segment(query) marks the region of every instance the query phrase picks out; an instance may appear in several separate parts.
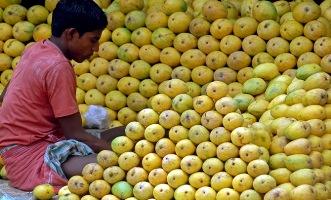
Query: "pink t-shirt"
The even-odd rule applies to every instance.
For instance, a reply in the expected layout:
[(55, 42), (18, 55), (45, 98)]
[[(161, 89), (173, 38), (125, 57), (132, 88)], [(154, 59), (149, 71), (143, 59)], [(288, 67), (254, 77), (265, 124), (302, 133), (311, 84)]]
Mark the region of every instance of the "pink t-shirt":
[(76, 85), (75, 75), (72, 67), (70, 63), (57, 46), (47, 40), (36, 43), (25, 51), (15, 71), (6, 93), (0, 112), (0, 148), (12, 145), (28, 145), (40, 139), (53, 141), (55, 137), (64, 137), (60, 130), (59, 124), (56, 118), (71, 115), (78, 112), (78, 108), (75, 97)]

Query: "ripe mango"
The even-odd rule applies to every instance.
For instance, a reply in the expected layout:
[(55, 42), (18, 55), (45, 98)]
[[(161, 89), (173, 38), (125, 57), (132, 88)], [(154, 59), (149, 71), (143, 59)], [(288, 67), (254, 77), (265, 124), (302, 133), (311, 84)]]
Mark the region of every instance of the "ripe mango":
[(248, 80), (243, 84), (242, 92), (246, 94), (250, 94), (254, 96), (257, 95), (264, 93), (265, 90), (267, 86), (266, 82), (261, 78), (252, 78)]
[(255, 76), (256, 77), (261, 78), (265, 80), (269, 81), (276, 77), (280, 75), (277, 65), (273, 63), (264, 63), (259, 65), (254, 68), (253, 72)]
[(300, 200), (316, 200), (316, 192), (313, 186), (306, 184), (302, 185), (301, 185), (293, 189), (290, 194), (291, 198), (291, 199)]
[(265, 98), (267, 101), (271, 101), (272, 100), (276, 97), (280, 95), (285, 94), (288, 86), (285, 82), (274, 82), (271, 84), (269, 84), (265, 91)]
[(3, 179), (8, 179), (7, 176), (7, 172), (5, 168), (5, 166), (3, 166), (0, 170), (0, 177)]
[(247, 110), (248, 106), (255, 100), (253, 96), (249, 94), (245, 94), (241, 93), (234, 96), (234, 101), (235, 99), (237, 103), (240, 110), (241, 111), (243, 112)]
[(248, 106), (248, 108), (247, 109), (250, 114), (254, 115), (254, 116), (259, 118), (261, 117), (263, 113), (267, 111), (267, 109), (269, 102), (263, 99), (258, 99), (254, 101)]
[(55, 194), (53, 186), (49, 184), (43, 184), (36, 186), (33, 190), (33, 196), (37, 199), (51, 199), (54, 195)]
[(310, 90), (306, 92), (304, 96), (303, 103), (305, 106), (310, 105), (323, 105), (327, 104), (328, 99), (328, 95), (326, 90), (320, 88), (316, 88), (311, 90)]
[(318, 183), (324, 183), (325, 181), (325, 176), (323, 170), (322, 170), (319, 168), (315, 168), (313, 169), (315, 176), (315, 182)]
[(326, 119), (327, 115), (326, 116), (326, 111), (324, 107), (320, 105), (310, 105), (305, 107), (301, 110), (301, 111), (299, 115), (300, 117), (300, 119), (305, 120), (318, 119), (322, 120)]
[(326, 150), (323, 151), (322, 154), (324, 162), (324, 165), (331, 166), (331, 150), (326, 149)]
[(311, 144), (310, 140), (309, 140), (305, 138), (301, 138), (294, 140), (288, 143), (284, 148), (284, 152), (288, 155), (300, 154), (304, 154), (308, 155), (311, 151)]
[(308, 168), (312, 168), (312, 162), (311, 158), (307, 155), (303, 154), (294, 154), (296, 155), (291, 155), (286, 157), (284, 161), (286, 168), (290, 170), (291, 171), (295, 171), (301, 169)]
[(282, 118), (288, 117), (287, 116), (287, 111), (289, 107), (289, 106), (284, 103), (280, 103), (282, 104), (279, 104), (271, 108), (270, 112), (273, 118), (274, 117), (275, 119)]
[[(264, 128), (261, 123), (257, 122), (253, 124), (251, 128), (252, 128), (252, 140), (251, 140), (253, 144), (255, 144), (259, 146), (266, 147), (264, 148), (269, 149), (271, 144), (271, 130), (268, 130), (266, 127)], [(260, 124), (261, 126), (258, 125)]]
[(312, 160), (312, 164), (313, 168), (321, 168), (321, 165), (322, 167), (324, 161), (322, 153), (318, 151), (312, 151), (309, 156), (310, 156), (311, 160)]
[(331, 167), (329, 166), (323, 165), (321, 168), (321, 169), (323, 172), (325, 176), (325, 181), (331, 181)]
[(271, 156), (270, 155), (269, 164), (270, 168), (273, 169), (284, 168), (286, 167), (285, 162), (285, 161), (287, 157), (285, 153), (277, 153), (279, 154), (275, 154)]
[(290, 179), (291, 171), (290, 171), (286, 168), (280, 168), (273, 170), (269, 172), (269, 175), (273, 177), (276, 181), (277, 185), (290, 182)]
[(300, 112), (297, 111), (299, 111), (303, 109), (304, 109), (304, 105), (302, 103), (298, 103), (296, 104), (292, 104), (294, 105), (289, 106), (286, 112), (286, 116), (292, 118), (299, 120), (301, 120), (301, 117)]
[(316, 199), (318, 200), (329, 199), (328, 196), (329, 196), (329, 192), (326, 185), (321, 183), (318, 183), (314, 185), (314, 187), (316, 191)]
[(287, 84), (288, 87), (292, 82), (293, 80), (294, 82), (294, 77), (292, 77), (286, 74), (281, 74), (283, 75), (280, 75), (271, 80), (268, 84), (269, 84), (269, 85), (274, 83), (277, 82), (282, 82)]
[(284, 136), (279, 136), (277, 135), (273, 137), (272, 140), (269, 151), (270, 151), (271, 154), (282, 153), (284, 152), (284, 147), (287, 146), (288, 142), (288, 139)]
[(312, 185), (314, 185), (316, 179), (314, 171), (311, 169), (301, 169), (294, 172), (290, 175), (290, 180), (293, 185), (297, 186), (305, 184)]
[(324, 148), (323, 147), (322, 141), (321, 137), (314, 135), (310, 135), (308, 138), (308, 139), (310, 143), (311, 151), (317, 151), (322, 152)]
[(323, 148), (326, 149), (331, 149), (331, 134), (327, 133), (329, 134), (326, 134), (322, 136), (322, 140)]
[(290, 200), (290, 196), (289, 192), (282, 188), (277, 187), (273, 189), (266, 193), (264, 197), (264, 200)]
[(320, 66), (314, 63), (315, 64), (306, 64), (298, 68), (296, 72), (296, 78), (303, 80), (305, 80), (310, 76), (318, 72), (321, 72), (322, 70)]
[(285, 104), (290, 105), (298, 104), (299, 103), (303, 103), (303, 99), (306, 93), (307, 92), (303, 89), (298, 89), (292, 92), (288, 93), (285, 99)]
[(303, 89), (304, 85), (304, 80), (298, 79), (299, 78), (294, 78), (292, 82), (289, 85), (287, 89), (287, 94), (288, 94), (294, 91), (299, 89)]
[(268, 108), (266, 109), (271, 110), (271, 108), (277, 105), (284, 103), (287, 96), (286, 94), (282, 94), (272, 99), (268, 105)]
[[(271, 124), (272, 132), (277, 135), (280, 136), (285, 136), (284, 133), (284, 132), (288, 126), (294, 122), (295, 120), (296, 122), (296, 120), (292, 118), (280, 117), (281, 118), (274, 119), (272, 123)], [(285, 105), (284, 103), (283, 105)]]
[(324, 72), (318, 72), (313, 74), (306, 79), (304, 83), (304, 87), (303, 87), (306, 91), (317, 88), (325, 89), (326, 90), (330, 88), (331, 82), (331, 77), (328, 73)]
[(301, 138), (305, 138), (305, 137), (309, 136), (310, 132), (311, 132), (311, 128), (309, 123), (304, 121), (296, 121), (291, 124), (284, 130), (284, 134), (288, 139), (293, 140)]
[(289, 192), (289, 193), (296, 187), (294, 185), (289, 182), (288, 183), (284, 183), (279, 185), (279, 186), (277, 187), (282, 188)]
[(252, 13), (253, 17), (256, 19), (260, 22), (261, 22), (265, 20), (277, 20), (278, 14), (277, 10), (273, 3), (269, 1), (259, 1), (253, 6)]

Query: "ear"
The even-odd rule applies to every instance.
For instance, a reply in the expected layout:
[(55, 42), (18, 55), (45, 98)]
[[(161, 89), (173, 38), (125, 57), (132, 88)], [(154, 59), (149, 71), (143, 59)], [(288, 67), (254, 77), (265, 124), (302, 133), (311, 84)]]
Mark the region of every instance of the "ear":
[(65, 29), (65, 31), (63, 33), (64, 36), (67, 41), (69, 41), (79, 38), (79, 31), (78, 33), (77, 29), (73, 28), (67, 28), (69, 29)]

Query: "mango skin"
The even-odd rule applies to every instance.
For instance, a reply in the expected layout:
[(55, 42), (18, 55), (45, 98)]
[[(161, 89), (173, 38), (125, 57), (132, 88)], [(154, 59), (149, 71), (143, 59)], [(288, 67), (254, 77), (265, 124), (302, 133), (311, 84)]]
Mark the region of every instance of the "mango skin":
[(284, 152), (288, 155), (300, 154), (304, 154), (308, 155), (311, 151), (311, 143), (308, 139), (304, 138), (300, 138), (295, 140), (294, 140), (288, 143), (284, 148)]
[(303, 154), (297, 154), (293, 155), (287, 156), (285, 160), (284, 161), (286, 168), (293, 172), (298, 170), (306, 168), (308, 169), (312, 168), (312, 162), (311, 158), (307, 155)]

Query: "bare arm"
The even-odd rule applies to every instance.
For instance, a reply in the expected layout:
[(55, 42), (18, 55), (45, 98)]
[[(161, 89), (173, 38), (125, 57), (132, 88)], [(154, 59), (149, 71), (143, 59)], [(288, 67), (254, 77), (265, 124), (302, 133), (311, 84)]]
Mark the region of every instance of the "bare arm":
[(81, 124), (81, 118), (80, 113), (75, 113), (75, 114), (59, 118), (58, 119), (59, 122), (63, 132), (66, 139), (73, 139), (77, 140), (86, 144), (90, 147), (96, 152), (98, 152), (102, 150), (107, 150), (111, 149), (109, 141), (105, 139), (99, 139), (87, 133)]
[(101, 139), (102, 139), (109, 142), (110, 144), (112, 140), (119, 136), (121, 136), (125, 135), (125, 126), (119, 126), (121, 127), (117, 127), (110, 129), (106, 130), (102, 132), (101, 133)]

